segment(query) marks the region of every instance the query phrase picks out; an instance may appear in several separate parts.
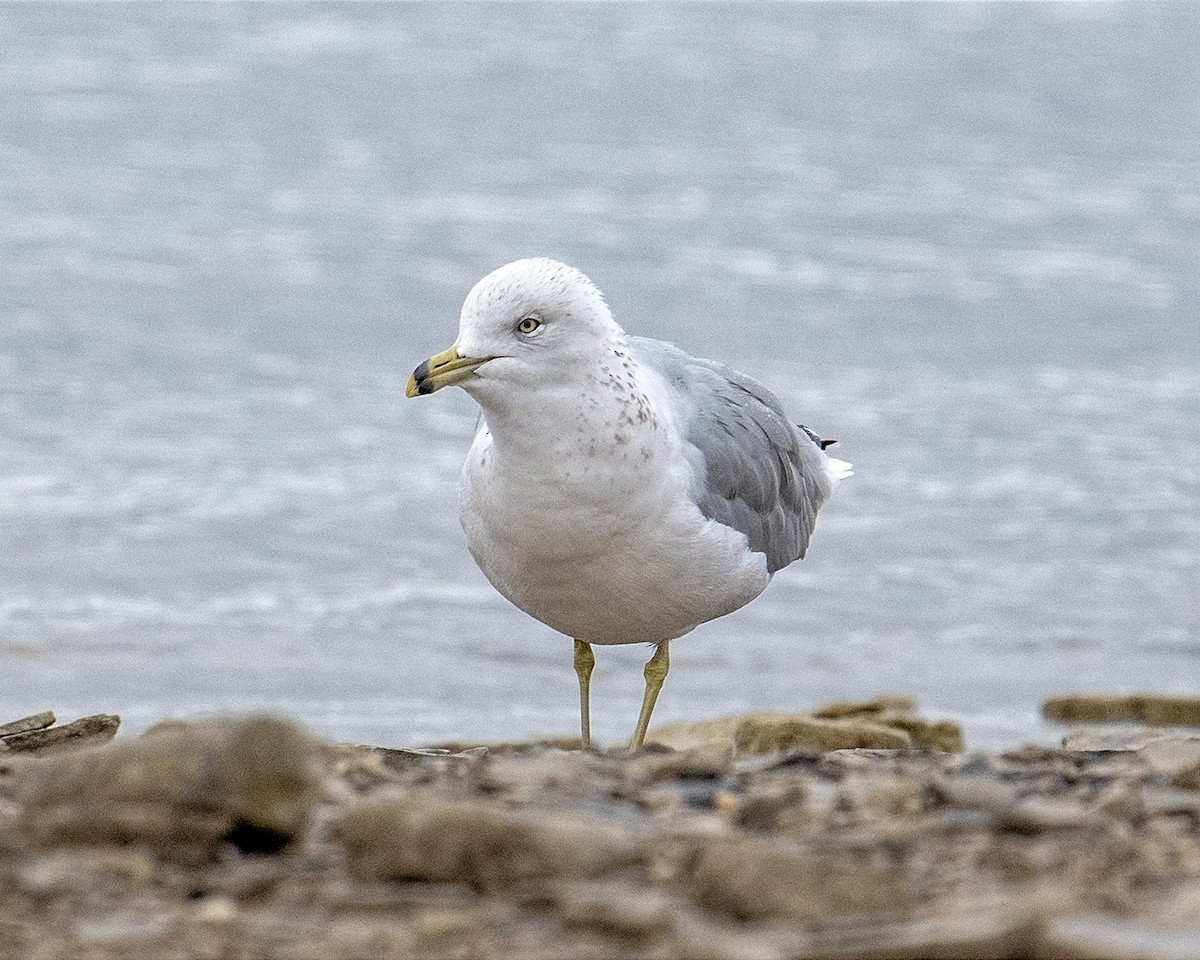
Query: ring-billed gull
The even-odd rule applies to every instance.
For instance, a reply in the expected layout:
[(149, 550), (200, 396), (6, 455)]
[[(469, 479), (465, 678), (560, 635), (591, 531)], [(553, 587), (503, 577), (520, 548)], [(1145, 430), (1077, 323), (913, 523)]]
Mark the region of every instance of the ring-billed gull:
[(627, 335), (614, 319), (599, 290), (579, 270), (539, 257), (510, 263), (481, 279), (465, 299), (456, 344), (418, 365), (406, 387), (409, 398), (459, 384), (480, 404), (484, 419), (465, 461), (460, 480), (460, 514), (470, 553), (492, 584), (521, 610), (575, 640), (574, 665), (579, 678), (582, 746), (590, 746), (589, 686), (594, 660), (591, 644), (653, 643), (657, 649), (645, 667), (646, 690), (631, 746), (640, 748), (669, 665), (669, 643), (703, 623), (734, 611), (761, 594), (776, 571), (805, 555), (818, 510), (851, 467), (823, 452), (830, 441), (788, 420), (777, 398), (757, 381), (715, 362), (692, 357), (669, 343)]

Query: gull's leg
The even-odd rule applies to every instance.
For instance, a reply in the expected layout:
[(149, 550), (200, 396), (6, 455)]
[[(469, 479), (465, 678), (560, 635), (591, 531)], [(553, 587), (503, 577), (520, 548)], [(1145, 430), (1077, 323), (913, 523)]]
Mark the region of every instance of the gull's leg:
[(574, 667), (579, 679), (581, 719), (581, 749), (586, 750), (590, 748), (590, 679), (595, 662), (594, 654), (589, 644), (579, 640), (574, 640)]
[(669, 669), (669, 641), (663, 641), (657, 645), (656, 651), (644, 668), (646, 687), (642, 706), (637, 725), (630, 744), (630, 749), (637, 749), (642, 746), (656, 701)]

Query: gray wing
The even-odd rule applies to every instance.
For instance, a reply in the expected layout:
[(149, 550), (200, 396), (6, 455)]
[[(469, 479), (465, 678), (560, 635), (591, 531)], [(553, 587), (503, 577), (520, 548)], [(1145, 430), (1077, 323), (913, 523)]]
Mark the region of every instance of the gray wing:
[(759, 382), (716, 362), (694, 358), (670, 344), (639, 337), (628, 338), (634, 359), (660, 374), (673, 394), (676, 419), (683, 433), (688, 454), (697, 470), (697, 482), (693, 493), (703, 515), (746, 534), (751, 549), (765, 554), (770, 574), (804, 556), (820, 507), (829, 497), (832, 489), (819, 439), (805, 428), (793, 427), (777, 398)]

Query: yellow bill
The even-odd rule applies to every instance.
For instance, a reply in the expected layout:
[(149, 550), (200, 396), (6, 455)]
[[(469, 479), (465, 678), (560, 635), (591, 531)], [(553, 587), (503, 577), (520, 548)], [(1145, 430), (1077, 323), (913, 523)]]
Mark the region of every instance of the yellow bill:
[(432, 393), (444, 387), (458, 384), (474, 375), (477, 368), (492, 358), (488, 357), (468, 357), (460, 354), (455, 345), (422, 362), (414, 371), (408, 382), (405, 395), (409, 398)]

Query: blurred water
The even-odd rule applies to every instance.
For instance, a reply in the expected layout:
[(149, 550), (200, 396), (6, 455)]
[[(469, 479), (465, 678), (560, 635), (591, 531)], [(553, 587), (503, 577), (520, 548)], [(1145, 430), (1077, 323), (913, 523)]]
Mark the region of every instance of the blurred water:
[[(859, 472), (823, 514), (809, 559), (786, 570), (758, 602), (676, 644), (659, 720), (897, 691), (916, 693), (928, 710), (961, 718), (977, 746), (1052, 736), (1036, 719), (1042, 695), (1081, 688), (1196, 690), (1200, 658), (1200, 283), (1200, 12), (1187, 4), (433, 5), (0, 5), (0, 713), (118, 711), (134, 729), (167, 714), (282, 708), (332, 736), (401, 744), (574, 730), (576, 703), (568, 641), (505, 604), (471, 564), (456, 520), (454, 484), (477, 414), (460, 392), (405, 402), (402, 386), (415, 362), (452, 342), (461, 298), (481, 274), (520, 255), (556, 255), (593, 275), (626, 327), (732, 363), (765, 379), (800, 420), (840, 439)], [(597, 735), (617, 741), (633, 726), (645, 648), (602, 649), (593, 698)]]

